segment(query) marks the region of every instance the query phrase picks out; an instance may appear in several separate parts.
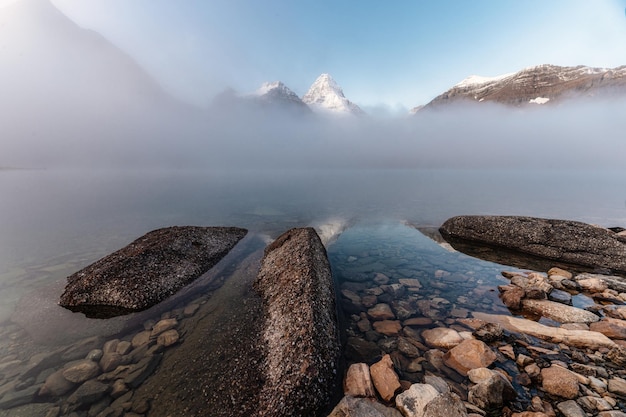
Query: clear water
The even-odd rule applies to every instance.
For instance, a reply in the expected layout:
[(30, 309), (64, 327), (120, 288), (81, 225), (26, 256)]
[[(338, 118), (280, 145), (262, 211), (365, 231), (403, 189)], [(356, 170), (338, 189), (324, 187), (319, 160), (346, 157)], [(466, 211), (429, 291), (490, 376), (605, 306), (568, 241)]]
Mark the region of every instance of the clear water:
[[(28, 326), (31, 340), (38, 340), (36, 332), (54, 328), (65, 343), (82, 336), (72, 328), (89, 328), (94, 331), (113, 335), (119, 326), (113, 321), (94, 327), (82, 315), (69, 313), (56, 305), (67, 276), (151, 230), (172, 225), (228, 225), (244, 227), (268, 241), (290, 227), (314, 226), (331, 234), (343, 231), (329, 247), (329, 256), (339, 283), (349, 282), (350, 274), (381, 272), (396, 280), (402, 278), (419, 278), (428, 297), (441, 297), (440, 314), (448, 314), (454, 309), (490, 309), (497, 308), (497, 293), (492, 289), (502, 281), (498, 274), (504, 267), (447, 251), (407, 224), (438, 227), (446, 218), (461, 214), (509, 214), (572, 219), (608, 226), (626, 226), (626, 171), (511, 170), (273, 170), (227, 172), (208, 170), (153, 171), (0, 170), (0, 359), (19, 348), (20, 341), (8, 340)], [(58, 338), (53, 342), (35, 342), (31, 349), (51, 349), (50, 343), (60, 343)], [(447, 271), (446, 279), (434, 280), (437, 270)], [(42, 317), (49, 321), (43, 328), (33, 322)]]

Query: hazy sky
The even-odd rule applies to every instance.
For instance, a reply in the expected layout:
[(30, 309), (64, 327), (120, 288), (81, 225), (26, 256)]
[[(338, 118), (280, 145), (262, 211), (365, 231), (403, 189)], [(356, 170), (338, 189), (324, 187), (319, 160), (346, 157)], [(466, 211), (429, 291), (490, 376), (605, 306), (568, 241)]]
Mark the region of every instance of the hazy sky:
[(474, 74), (492, 76), (543, 63), (613, 67), (626, 64), (626, 0), (504, 0), (375, 1), (199, 0), (51, 0), (55, 5), (81, 26), (97, 31), (131, 55), (169, 91), (181, 97), (199, 104), (207, 103), (217, 93), (229, 86), (241, 92), (252, 92), (264, 81), (281, 80), (301, 96), (320, 73), (329, 72), (343, 88), (346, 96), (365, 108), (379, 106), (395, 109), (423, 104), (467, 76)]

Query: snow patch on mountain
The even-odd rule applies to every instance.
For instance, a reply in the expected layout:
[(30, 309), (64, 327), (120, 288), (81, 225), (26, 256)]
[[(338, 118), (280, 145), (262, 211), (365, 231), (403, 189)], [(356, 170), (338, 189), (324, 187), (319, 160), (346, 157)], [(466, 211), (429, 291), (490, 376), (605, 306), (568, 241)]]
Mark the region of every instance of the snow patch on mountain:
[(499, 81), (512, 76), (516, 73), (508, 73), (497, 76), (493, 77), (488, 77), (477, 75), (472, 75), (453, 86), (459, 88), (465, 87), (476, 86), (482, 84), (490, 83)]
[(343, 114), (361, 115), (365, 113), (355, 104), (350, 101), (345, 97), (342, 89), (329, 74), (322, 74), (317, 78), (308, 91), (303, 97), (302, 101), (307, 104), (316, 111)]

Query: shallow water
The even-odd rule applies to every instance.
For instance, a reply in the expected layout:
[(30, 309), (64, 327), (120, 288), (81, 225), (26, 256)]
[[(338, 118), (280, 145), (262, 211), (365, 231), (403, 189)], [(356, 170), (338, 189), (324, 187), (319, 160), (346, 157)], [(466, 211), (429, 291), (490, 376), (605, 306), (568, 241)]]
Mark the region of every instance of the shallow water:
[[(67, 312), (56, 305), (67, 276), (151, 230), (172, 225), (229, 225), (249, 228), (255, 236), (268, 241), (292, 226), (315, 226), (329, 243), (328, 252), (337, 281), (343, 287), (358, 288), (369, 284), (374, 273), (383, 273), (393, 280), (415, 278), (420, 281), (424, 298), (439, 299), (432, 315), (463, 314), (463, 310), (504, 311), (493, 288), (503, 281), (498, 274), (505, 267), (447, 251), (407, 224), (437, 226), (450, 216), (462, 214), (511, 214), (573, 219), (608, 226), (626, 226), (626, 172), (620, 171), (367, 170), (294, 171), (274, 170), (239, 172), (207, 171), (111, 171), (33, 170), (0, 171), (0, 364), (16, 352), (24, 355), (66, 344), (77, 338), (71, 328), (87, 328), (101, 336), (112, 336), (126, 325), (112, 320), (94, 325), (80, 314)], [(44, 314), (48, 319), (48, 326), (37, 326), (36, 322)], [(22, 346), (28, 340), (28, 350)]]

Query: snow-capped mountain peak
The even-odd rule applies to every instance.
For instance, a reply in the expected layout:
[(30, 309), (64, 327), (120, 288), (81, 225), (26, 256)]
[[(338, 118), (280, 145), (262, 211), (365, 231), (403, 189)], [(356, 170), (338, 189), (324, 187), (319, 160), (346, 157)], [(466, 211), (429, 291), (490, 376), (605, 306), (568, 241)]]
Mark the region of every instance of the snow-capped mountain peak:
[(347, 114), (361, 115), (365, 113), (355, 104), (350, 101), (345, 97), (342, 89), (329, 74), (324, 73), (319, 76), (311, 86), (307, 93), (302, 98), (303, 102), (307, 104), (314, 110), (322, 112), (327, 112)]
[(263, 83), (261, 87), (254, 92), (251, 96), (255, 101), (265, 106), (270, 106), (276, 108), (288, 109), (290, 108), (299, 112), (310, 112), (309, 107), (300, 99), (298, 95), (288, 88), (285, 84), (280, 81), (276, 81)]
[(255, 95), (262, 96), (268, 94), (279, 95), (292, 96), (299, 97), (283, 83), (280, 81), (275, 81), (273, 82), (267, 82), (263, 83), (261, 87), (255, 91)]

